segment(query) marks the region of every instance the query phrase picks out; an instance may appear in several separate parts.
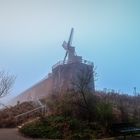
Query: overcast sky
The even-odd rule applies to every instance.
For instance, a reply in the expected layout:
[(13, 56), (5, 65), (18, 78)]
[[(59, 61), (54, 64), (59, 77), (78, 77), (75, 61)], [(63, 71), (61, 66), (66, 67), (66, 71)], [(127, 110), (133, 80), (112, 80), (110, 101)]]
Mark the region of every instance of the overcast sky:
[(17, 95), (46, 76), (51, 70), (52, 65), (53, 65), (64, 58), (65, 52), (62, 47), (63, 40), (68, 40), (71, 27), (74, 27), (74, 33), (73, 44), (76, 48), (77, 55), (83, 55), (83, 58), (94, 62), (97, 67), (98, 79), (96, 83), (96, 88), (100, 90), (104, 88), (112, 89), (131, 94), (133, 91), (133, 87), (137, 87), (137, 90), (140, 91), (140, 48), (140, 0), (0, 0), (0, 69), (8, 72), (17, 76), (16, 82), (13, 88), (11, 95), (9, 98)]

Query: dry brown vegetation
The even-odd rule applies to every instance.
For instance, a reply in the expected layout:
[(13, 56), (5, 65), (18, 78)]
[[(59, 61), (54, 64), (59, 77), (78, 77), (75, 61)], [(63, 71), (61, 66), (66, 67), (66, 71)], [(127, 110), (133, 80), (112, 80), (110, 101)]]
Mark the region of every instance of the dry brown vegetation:
[(18, 104), (15, 106), (7, 108), (0, 110), (0, 125), (1, 129), (3, 127), (14, 127), (25, 122), (30, 119), (36, 118), (39, 114), (37, 112), (33, 114), (29, 114), (24, 116), (22, 116), (18, 118), (16, 118), (16, 116), (23, 113), (31, 110), (37, 107), (38, 106), (33, 103), (35, 102), (23, 102), (25, 103)]
[(118, 120), (119, 122), (123, 122), (132, 121), (138, 123), (140, 122), (140, 95), (134, 96), (133, 96), (126, 94), (122, 94), (111, 92), (106, 92), (108, 93), (103, 92), (99, 91), (101, 92), (97, 92), (96, 95), (97, 95), (101, 98), (106, 102), (111, 103), (113, 107), (114, 114)]
[[(133, 96), (125, 94), (121, 94), (113, 92), (109, 92), (97, 91), (95, 93), (91, 94), (85, 93), (81, 94), (82, 93), (76, 93), (74, 92), (69, 94), (69, 93), (61, 95), (59, 94), (53, 94), (48, 97), (50, 98), (47, 98), (47, 105), (50, 110), (49, 111), (50, 114), (59, 114), (63, 113), (68, 114), (74, 113), (72, 114), (77, 115), (81, 112), (77, 112), (83, 110), (83, 115), (87, 115), (89, 114), (94, 120), (96, 115), (95, 106), (97, 105), (97, 106), (101, 103), (109, 104), (112, 108), (114, 120), (118, 122), (125, 122), (130, 121), (137, 122), (137, 124), (140, 120), (140, 97), (139, 95), (135, 96)], [(85, 95), (85, 99), (81, 96), (83, 96), (83, 94)], [(92, 113), (95, 113), (93, 115), (92, 117)], [(81, 116), (81, 114), (79, 114), (80, 118)], [(84, 101), (86, 98), (86, 102)]]

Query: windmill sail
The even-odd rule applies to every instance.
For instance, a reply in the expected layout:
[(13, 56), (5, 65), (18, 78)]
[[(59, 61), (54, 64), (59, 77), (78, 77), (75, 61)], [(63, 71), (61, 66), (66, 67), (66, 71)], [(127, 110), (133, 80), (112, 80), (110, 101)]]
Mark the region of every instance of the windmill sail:
[(74, 30), (74, 28), (72, 28), (71, 31), (68, 43), (68, 47), (70, 47), (72, 43), (73, 34)]
[(64, 58), (63, 63), (65, 63), (67, 57), (67, 55), (68, 57), (71, 52), (71, 48), (72, 40), (74, 29), (72, 27), (71, 32), (69, 37), (68, 44), (65, 40), (62, 45), (63, 47), (66, 51), (65, 57)]
[(68, 50), (68, 46), (65, 40), (62, 45), (65, 50), (67, 51)]

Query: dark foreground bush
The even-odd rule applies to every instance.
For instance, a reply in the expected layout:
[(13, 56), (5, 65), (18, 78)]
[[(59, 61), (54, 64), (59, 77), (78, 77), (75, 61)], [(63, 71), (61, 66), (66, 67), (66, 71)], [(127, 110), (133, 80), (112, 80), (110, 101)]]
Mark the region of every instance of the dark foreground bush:
[(27, 124), (23, 126), (20, 130), (20, 132), (27, 136), (35, 138), (40, 138), (57, 139), (64, 139), (81, 140), (89, 140), (94, 138), (94, 129), (90, 129), (89, 124), (86, 122), (82, 122), (76, 119), (69, 118), (65, 118), (62, 116), (51, 116), (46, 119), (47, 118), (43, 118), (37, 121), (30, 123)]
[(57, 139), (62, 138), (62, 136), (60, 132), (60, 131), (55, 128), (51, 127), (50, 126), (47, 122), (45, 123), (44, 123), (40, 121), (36, 121), (36, 122), (29, 123), (23, 126), (20, 130), (20, 133), (21, 131), (24, 135), (35, 138), (44, 138)]

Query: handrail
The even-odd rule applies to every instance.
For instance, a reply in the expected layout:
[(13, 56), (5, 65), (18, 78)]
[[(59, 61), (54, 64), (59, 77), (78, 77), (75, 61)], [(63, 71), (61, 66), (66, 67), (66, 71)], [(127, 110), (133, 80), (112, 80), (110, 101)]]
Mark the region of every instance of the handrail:
[(43, 109), (44, 108), (45, 110), (46, 106), (45, 105), (41, 106), (32, 110), (29, 111), (18, 115), (14, 117), (17, 118), (21, 116), (23, 116), (30, 113), (40, 109), (41, 107)]

